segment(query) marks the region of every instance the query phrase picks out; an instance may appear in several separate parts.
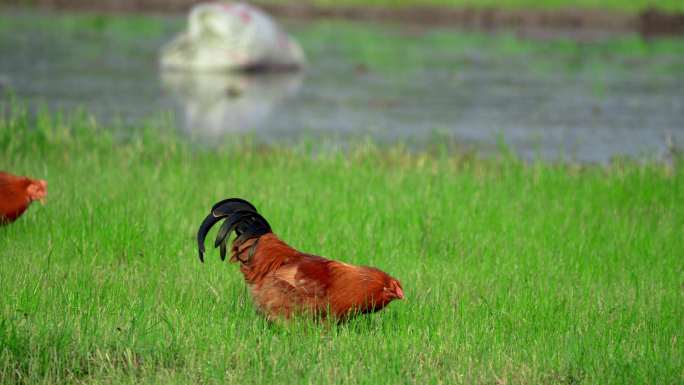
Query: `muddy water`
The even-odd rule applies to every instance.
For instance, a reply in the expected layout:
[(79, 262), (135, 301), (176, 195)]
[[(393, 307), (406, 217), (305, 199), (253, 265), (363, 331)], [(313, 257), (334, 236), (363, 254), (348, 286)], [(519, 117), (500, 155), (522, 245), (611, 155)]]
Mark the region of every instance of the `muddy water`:
[[(58, 109), (84, 108), (106, 122), (115, 122), (134, 129), (139, 123), (161, 116), (170, 116), (171, 125), (193, 140), (212, 143), (227, 135), (247, 134), (267, 142), (296, 142), (304, 138), (322, 138), (339, 144), (368, 136), (382, 143), (404, 142), (409, 147), (420, 147), (446, 141), (487, 154), (495, 151), (502, 141), (524, 158), (571, 159), (583, 162), (602, 162), (616, 156), (657, 157), (667, 152), (667, 137), (684, 144), (684, 74), (650, 69), (648, 60), (634, 64), (634, 71), (610, 71), (610, 61), (625, 62), (619, 55), (606, 57), (607, 65), (598, 73), (574, 70), (565, 57), (545, 58), (548, 69), (534, 69), (535, 58), (518, 55), (500, 60), (498, 52), (433, 50), (428, 45), (418, 50), (423, 65), (398, 71), (369, 66), (352, 53), (333, 43), (304, 44), (311, 62), (304, 74), (253, 76), (214, 74), (160, 73), (157, 64), (158, 48), (183, 26), (177, 17), (165, 23), (166, 32), (158, 36), (138, 38), (114, 38), (105, 34), (59, 34), (27, 30), (0, 34), (0, 88), (9, 89), (35, 106), (44, 105)], [(306, 33), (306, 26), (290, 25), (296, 33)], [(402, 61), (387, 64), (401, 68)], [(400, 37), (410, 43), (411, 35)]]

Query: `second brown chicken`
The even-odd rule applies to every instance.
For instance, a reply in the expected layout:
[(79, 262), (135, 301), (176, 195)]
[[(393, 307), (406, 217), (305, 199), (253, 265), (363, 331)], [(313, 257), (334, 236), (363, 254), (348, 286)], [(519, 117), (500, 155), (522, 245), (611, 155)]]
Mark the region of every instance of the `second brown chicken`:
[(23, 176), (18, 176), (5, 172), (0, 171), (0, 225), (10, 223), (15, 221), (26, 211), (32, 202), (37, 200), (43, 202), (47, 194), (47, 184), (46, 180), (28, 178)]

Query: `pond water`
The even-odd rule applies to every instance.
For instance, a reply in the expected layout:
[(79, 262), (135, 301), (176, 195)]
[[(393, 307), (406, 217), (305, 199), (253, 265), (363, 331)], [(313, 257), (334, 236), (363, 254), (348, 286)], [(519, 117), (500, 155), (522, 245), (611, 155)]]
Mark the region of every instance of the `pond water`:
[[(304, 73), (257, 76), (160, 72), (157, 63), (159, 47), (184, 27), (181, 17), (155, 17), (149, 21), (153, 31), (135, 35), (107, 27), (94, 31), (90, 28), (49, 21), (50, 14), (4, 13), (0, 20), (25, 20), (0, 29), (0, 88), (9, 89), (35, 107), (43, 104), (55, 109), (83, 108), (105, 122), (117, 122), (132, 128), (158, 116), (170, 116), (169, 124), (197, 142), (213, 143), (228, 135), (249, 135), (267, 142), (295, 142), (307, 137), (342, 144), (368, 136), (380, 143), (405, 143), (410, 149), (448, 142), (486, 154), (495, 152), (502, 141), (524, 158), (571, 159), (582, 162), (603, 162), (616, 156), (655, 157), (666, 153), (669, 139), (684, 143), (684, 52), (660, 50), (632, 54), (632, 48), (643, 51), (645, 43), (628, 40), (613, 47), (609, 37), (595, 37), (599, 40), (580, 44), (564, 38), (556, 43), (499, 32), (492, 34), (445, 29), (436, 31), (395, 26), (377, 26), (337, 22), (287, 22), (287, 27), (302, 43), (310, 61)], [(34, 25), (30, 21), (37, 17), (43, 22)]]

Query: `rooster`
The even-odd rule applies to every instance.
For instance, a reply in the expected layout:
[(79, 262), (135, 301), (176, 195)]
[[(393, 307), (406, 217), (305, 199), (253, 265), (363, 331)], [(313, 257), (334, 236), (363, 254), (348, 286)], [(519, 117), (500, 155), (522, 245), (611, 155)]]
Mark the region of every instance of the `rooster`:
[(197, 235), (200, 262), (204, 262), (205, 239), (210, 228), (218, 222), (225, 219), (217, 234), (214, 246), (220, 248), (220, 257), (224, 261), (227, 253), (227, 240), (233, 231), (237, 234), (231, 245), (229, 262), (240, 262), (240, 268), (258, 311), (271, 321), (289, 319), (294, 316), (309, 316), (334, 319), (342, 321), (355, 315), (379, 311), (396, 299), (404, 299), (404, 294), (400, 282), (379, 269), (348, 264), (300, 252), (289, 246), (275, 235), (266, 219), (260, 215), (252, 204), (240, 198), (231, 198), (216, 203), (201, 225)]
[(33, 201), (38, 200), (42, 203), (47, 195), (47, 182), (44, 180), (38, 180), (25, 177), (21, 177), (0, 171), (0, 224), (10, 223), (19, 218)]

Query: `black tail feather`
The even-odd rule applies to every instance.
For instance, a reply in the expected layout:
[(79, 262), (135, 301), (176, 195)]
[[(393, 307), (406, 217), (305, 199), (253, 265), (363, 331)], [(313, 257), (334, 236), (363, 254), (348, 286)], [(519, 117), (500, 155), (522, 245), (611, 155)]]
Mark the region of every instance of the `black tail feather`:
[(198, 242), (199, 258), (201, 262), (204, 262), (204, 258), (203, 258), (205, 250), (205, 244), (204, 246), (206, 236), (209, 231), (214, 224), (218, 222), (222, 218), (217, 218), (210, 214), (205, 218), (200, 227), (198, 231), (197, 238)]
[(222, 261), (225, 261), (226, 256), (227, 252), (226, 240), (224, 238), (224, 240), (220, 245), (220, 256)]
[(234, 212), (224, 221), (218, 232), (215, 240), (214, 247), (218, 247), (219, 244), (227, 237), (230, 232), (234, 230), (237, 224), (253, 215), (257, 214), (252, 211), (242, 211)]
[(205, 218), (200, 227), (197, 235), (199, 255), (200, 261), (204, 262), (205, 242), (206, 236), (210, 229), (219, 221), (226, 219), (219, 231), (215, 243), (215, 247), (220, 247), (221, 259), (225, 260), (227, 250), (226, 243), (228, 237), (231, 232), (235, 231), (239, 238), (244, 240), (262, 235), (271, 232), (271, 227), (264, 217), (257, 213), (256, 209), (251, 203), (239, 198), (230, 198), (219, 202), (213, 206), (210, 214)]
[[(264, 218), (258, 213), (247, 211), (239, 211), (231, 215), (225, 220), (218, 233), (215, 242), (215, 247), (218, 247), (220, 243), (224, 241), (229, 234), (234, 230), (239, 233), (237, 235), (241, 237), (245, 235), (253, 235), (258, 236), (264, 233), (262, 229), (266, 228), (266, 232), (270, 231), (270, 227)], [(240, 225), (239, 231), (235, 228)]]
[(229, 215), (233, 212), (243, 210), (248, 211), (257, 212), (257, 209), (249, 202), (240, 198), (228, 198), (217, 203), (213, 205), (211, 211), (214, 215), (218, 217), (224, 215)]

